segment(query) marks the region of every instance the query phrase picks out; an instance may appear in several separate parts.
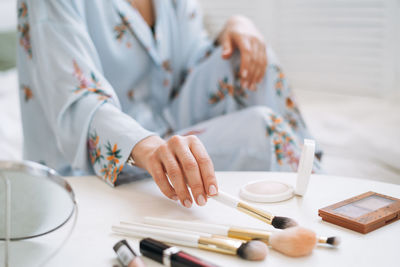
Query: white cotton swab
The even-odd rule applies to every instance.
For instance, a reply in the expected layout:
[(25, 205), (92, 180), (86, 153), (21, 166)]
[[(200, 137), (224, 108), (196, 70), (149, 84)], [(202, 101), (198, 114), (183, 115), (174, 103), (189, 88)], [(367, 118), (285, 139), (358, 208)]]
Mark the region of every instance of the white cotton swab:
[(230, 195), (220, 190), (219, 190), (218, 194), (211, 198), (225, 205), (238, 210), (258, 219), (271, 225), (276, 228), (281, 229), (285, 229), (290, 227), (297, 226), (297, 224), (293, 219), (286, 217), (276, 216), (266, 211), (257, 208)]
[(112, 226), (112, 229), (115, 233), (130, 236), (143, 238), (148, 237), (160, 240), (160, 241), (169, 243), (191, 247), (195, 247), (211, 251), (232, 255), (237, 255), (243, 259), (257, 261), (262, 260), (267, 256), (268, 248), (262, 241), (253, 241), (247, 242), (231, 239), (213, 237), (210, 235), (200, 235), (177, 231), (170, 228), (156, 227), (137, 223), (126, 225), (127, 226)]

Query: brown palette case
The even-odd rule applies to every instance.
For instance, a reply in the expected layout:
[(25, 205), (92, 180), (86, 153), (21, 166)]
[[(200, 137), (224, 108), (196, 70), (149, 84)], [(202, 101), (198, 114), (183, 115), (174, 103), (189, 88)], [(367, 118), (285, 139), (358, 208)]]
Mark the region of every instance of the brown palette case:
[(390, 223), (400, 219), (400, 199), (384, 195), (369, 191), (365, 193), (329, 206), (319, 209), (318, 214), (325, 221), (353, 230), (365, 234)]

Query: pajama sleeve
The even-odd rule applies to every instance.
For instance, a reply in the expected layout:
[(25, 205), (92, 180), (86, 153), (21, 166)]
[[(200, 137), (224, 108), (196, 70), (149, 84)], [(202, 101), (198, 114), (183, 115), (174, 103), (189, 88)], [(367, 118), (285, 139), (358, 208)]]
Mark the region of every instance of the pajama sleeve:
[[(122, 112), (116, 93), (103, 75), (101, 62), (86, 28), (80, 6), (71, 1), (49, 0), (47, 1), (28, 1), (30, 30), (30, 37), (32, 54), (31, 59), (27, 59), (29, 80), (37, 91), (39, 102), (56, 138), (58, 148), (74, 170), (78, 170), (87, 173), (94, 172), (101, 177), (111, 185), (115, 185), (117, 178), (136, 143), (144, 138), (153, 134), (143, 128), (132, 118)], [(75, 1), (84, 6), (84, 1)]]

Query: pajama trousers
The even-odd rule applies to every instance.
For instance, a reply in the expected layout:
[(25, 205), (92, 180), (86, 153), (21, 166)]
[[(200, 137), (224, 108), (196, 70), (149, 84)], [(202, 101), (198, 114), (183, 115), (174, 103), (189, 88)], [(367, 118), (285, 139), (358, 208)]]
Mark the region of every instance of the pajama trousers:
[[(221, 59), (221, 49), (217, 48), (210, 56), (191, 71), (177, 96), (172, 102), (169, 108), (164, 114), (173, 129), (173, 134), (184, 135), (196, 135), (202, 142), (210, 155), (216, 171), (297, 171), (302, 146), (304, 138), (312, 139), (296, 104), (291, 90), (275, 55), (272, 50), (267, 49), (268, 67), (262, 82), (258, 84), (256, 92), (240, 87), (240, 80), (237, 75), (240, 64), (240, 57), (239, 53), (234, 54), (232, 58), (228, 60)], [(315, 159), (314, 172), (319, 170), (319, 162)]]

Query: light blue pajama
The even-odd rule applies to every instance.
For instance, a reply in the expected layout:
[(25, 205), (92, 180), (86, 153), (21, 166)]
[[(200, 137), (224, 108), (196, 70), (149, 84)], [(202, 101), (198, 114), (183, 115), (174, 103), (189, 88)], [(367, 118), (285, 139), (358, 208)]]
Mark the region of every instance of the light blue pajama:
[(126, 177), (138, 177), (146, 172), (126, 165), (126, 161), (134, 145), (148, 136), (157, 134), (166, 138), (172, 134), (195, 134), (202, 140), (214, 163), (216, 170), (296, 170), (302, 139), (310, 136), (302, 119), (281, 68), (274, 54), (268, 49), (268, 67), (265, 77), (255, 93), (241, 87), (237, 75), (241, 56), (237, 53), (229, 60), (222, 60), (220, 48), (214, 46), (205, 34), (197, 2), (192, 0), (153, 0), (156, 17), (154, 34), (128, 0), (42, 0), (19, 0), (18, 5), (18, 29), (19, 33), (18, 62), (22, 114), (24, 134), (24, 158), (47, 164), (65, 175), (96, 174), (111, 185), (123, 182)]

